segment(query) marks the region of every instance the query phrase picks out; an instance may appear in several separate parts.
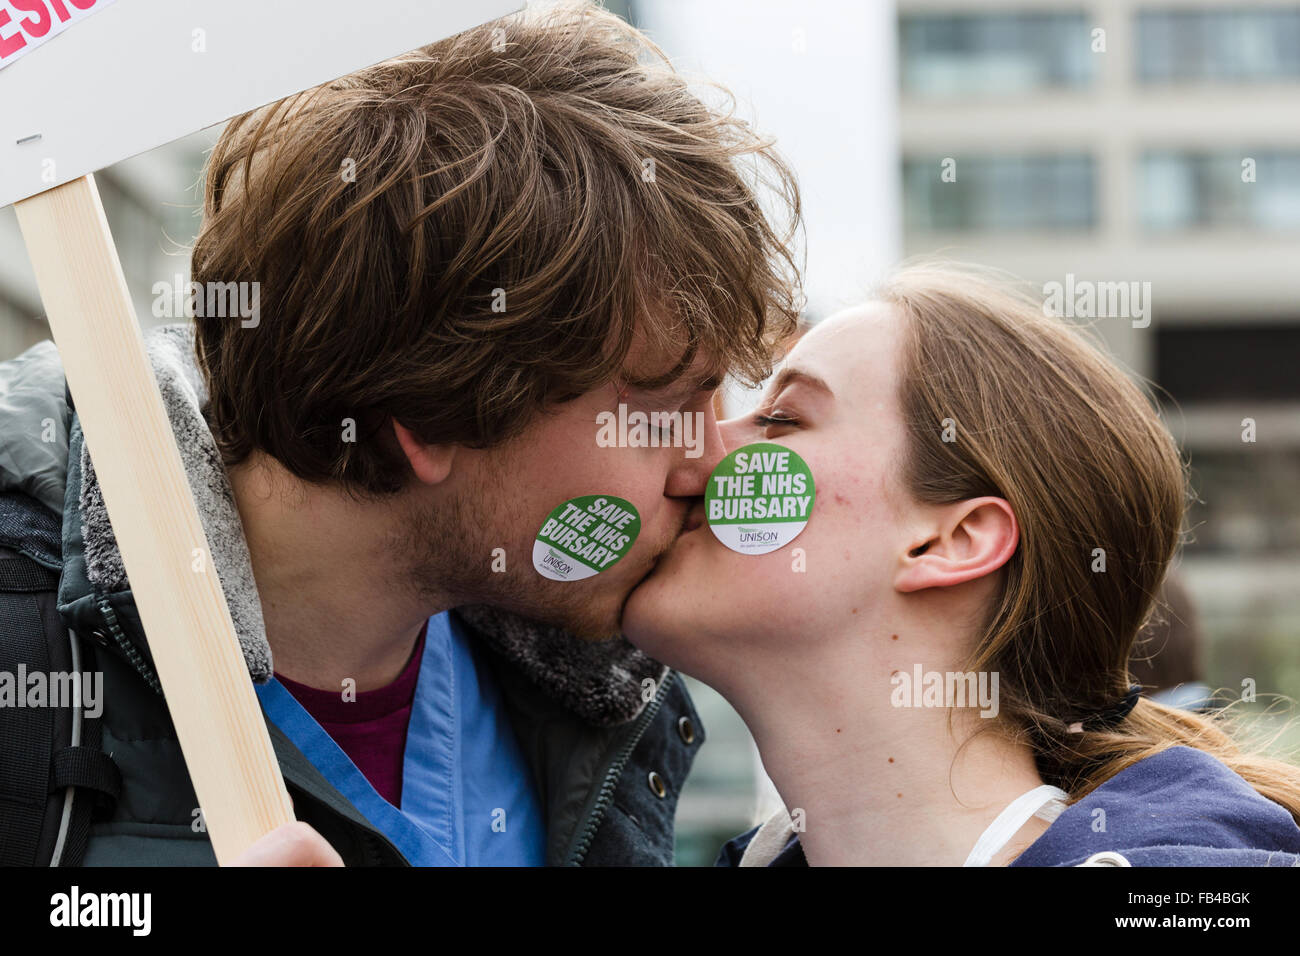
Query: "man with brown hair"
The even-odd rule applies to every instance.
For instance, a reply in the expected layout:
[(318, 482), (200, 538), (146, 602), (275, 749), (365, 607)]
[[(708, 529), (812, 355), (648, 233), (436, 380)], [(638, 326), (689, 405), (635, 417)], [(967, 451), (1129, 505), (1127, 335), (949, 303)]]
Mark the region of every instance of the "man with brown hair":
[[(261, 842), (245, 863), (554, 864), (671, 863), (675, 800), (704, 734), (680, 679), (617, 636), (623, 601), (680, 533), (688, 505), (723, 452), (710, 399), (723, 376), (760, 380), (799, 312), (788, 232), (773, 230), (752, 191), (757, 177), (775, 186), (793, 230), (799, 207), (791, 173), (744, 123), (703, 106), (639, 32), (587, 4), (505, 18), (232, 120), (209, 160), (203, 224), (192, 255), (198, 289), (252, 286), (253, 322), (209, 314), (150, 335), (151, 353), (244, 651), (301, 824)], [(0, 415), (0, 558), (24, 556), (60, 572), (56, 594), (43, 595), (104, 671), (105, 713), (96, 729), (121, 781), (97, 802), (82, 846), (62, 850), (64, 863), (211, 863), (212, 856), (73, 410), (67, 407), (56, 355), (48, 343), (0, 368), (0, 395), (23, 396)], [(45, 418), (57, 421), (64, 454), (37, 445)]]

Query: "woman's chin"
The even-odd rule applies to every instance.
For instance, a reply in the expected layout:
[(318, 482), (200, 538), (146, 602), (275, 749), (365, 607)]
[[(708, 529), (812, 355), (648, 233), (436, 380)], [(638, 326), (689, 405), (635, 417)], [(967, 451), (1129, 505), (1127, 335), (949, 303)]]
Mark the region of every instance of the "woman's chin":
[(697, 575), (684, 573), (682, 566), (682, 546), (678, 544), (662, 557), (652, 572), (633, 589), (624, 605), (621, 626), (623, 634), (636, 646), (666, 663), (666, 659), (660, 656), (663, 647), (671, 647), (675, 635), (690, 631), (690, 622), (684, 619), (693, 603), (687, 591), (698, 584)]
[(663, 561), (660, 565), (633, 590), (624, 604), (621, 626), (622, 633), (637, 647), (653, 654), (650, 648), (666, 637), (676, 625), (674, 621), (671, 583), (663, 573)]

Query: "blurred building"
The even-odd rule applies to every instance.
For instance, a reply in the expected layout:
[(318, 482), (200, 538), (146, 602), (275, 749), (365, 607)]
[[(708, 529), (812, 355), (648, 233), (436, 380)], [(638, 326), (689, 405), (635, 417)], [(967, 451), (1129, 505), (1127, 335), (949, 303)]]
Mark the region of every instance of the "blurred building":
[(1197, 495), (1182, 571), (1207, 631), (1209, 683), (1240, 691), (1243, 678), (1254, 678), (1260, 693), (1300, 693), (1300, 419), (1300, 2), (1189, 0), (963, 0), (899, 0), (900, 100), (905, 250), (910, 255), (935, 253), (994, 265), (1042, 285), (1069, 281), (1150, 283), (1150, 321), (1100, 317), (1088, 322), (1130, 369), (1158, 385), (1167, 421), (1189, 457)]

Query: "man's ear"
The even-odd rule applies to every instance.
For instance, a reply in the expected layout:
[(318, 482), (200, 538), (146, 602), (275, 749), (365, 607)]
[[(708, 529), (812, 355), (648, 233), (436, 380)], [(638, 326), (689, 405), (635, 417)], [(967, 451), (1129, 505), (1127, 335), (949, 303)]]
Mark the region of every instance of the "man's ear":
[(961, 501), (935, 509), (930, 516), (929, 522), (910, 544), (908, 552), (903, 556), (894, 582), (896, 590), (906, 593), (933, 587), (949, 587), (989, 575), (1004, 565), (1016, 550), (1019, 539), (1017, 520), (1009, 504), (1003, 498), (983, 497)]
[(426, 484), (436, 484), (446, 479), (451, 469), (451, 465), (456, 446), (449, 444), (426, 444), (394, 418), (392, 424), (396, 438), (417, 479)]

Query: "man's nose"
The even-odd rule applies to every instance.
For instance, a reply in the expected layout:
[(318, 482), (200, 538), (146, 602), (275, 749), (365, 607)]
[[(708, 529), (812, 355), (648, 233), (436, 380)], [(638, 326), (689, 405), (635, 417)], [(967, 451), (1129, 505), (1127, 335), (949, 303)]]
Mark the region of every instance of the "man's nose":
[[(711, 402), (708, 411), (703, 412), (703, 424), (696, 449), (684, 449), (670, 474), (666, 494), (675, 497), (698, 497), (704, 494), (710, 474), (728, 451)], [(691, 457), (697, 449), (698, 455)]]

